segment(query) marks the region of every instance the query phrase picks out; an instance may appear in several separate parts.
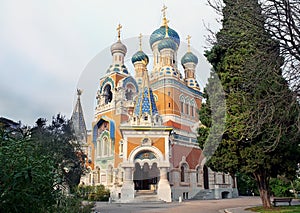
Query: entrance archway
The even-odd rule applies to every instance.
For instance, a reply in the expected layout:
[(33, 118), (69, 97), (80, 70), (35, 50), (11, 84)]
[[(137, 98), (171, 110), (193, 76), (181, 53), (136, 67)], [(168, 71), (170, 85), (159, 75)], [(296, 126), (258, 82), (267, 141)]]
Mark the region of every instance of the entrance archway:
[(157, 188), (157, 184), (159, 181), (159, 169), (157, 168), (157, 164), (155, 163), (150, 167), (148, 163), (143, 163), (145, 164), (141, 167), (142, 166), (138, 163), (135, 163), (134, 180), (133, 178), (134, 184), (135, 191), (136, 190), (151, 190), (155, 191)]
[(138, 191), (141, 190), (149, 190), (156, 191), (159, 180), (160, 172), (158, 168), (157, 159), (153, 152), (152, 152), (148, 150), (142, 150), (144, 151), (138, 153), (135, 157), (134, 160), (135, 164), (135, 168), (133, 176), (134, 185), (134, 189)]

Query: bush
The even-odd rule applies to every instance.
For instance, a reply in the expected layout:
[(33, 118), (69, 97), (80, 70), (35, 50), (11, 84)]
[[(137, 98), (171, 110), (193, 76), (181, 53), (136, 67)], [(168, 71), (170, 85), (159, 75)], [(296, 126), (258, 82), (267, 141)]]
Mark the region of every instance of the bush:
[(290, 192), (291, 186), (290, 182), (283, 179), (279, 177), (277, 178), (271, 178), (270, 181), (270, 186), (272, 194), (276, 197), (290, 197), (294, 195)]
[(86, 200), (95, 201), (108, 201), (110, 196), (110, 191), (103, 186), (104, 185), (92, 186), (84, 186), (82, 185), (77, 188), (77, 195), (82, 198)]

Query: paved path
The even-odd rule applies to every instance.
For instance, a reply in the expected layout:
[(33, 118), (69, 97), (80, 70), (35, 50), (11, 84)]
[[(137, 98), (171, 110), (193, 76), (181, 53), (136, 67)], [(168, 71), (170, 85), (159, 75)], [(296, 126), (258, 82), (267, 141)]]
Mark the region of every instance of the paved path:
[(244, 211), (245, 207), (261, 205), (260, 197), (241, 197), (239, 198), (232, 199), (214, 200), (208, 200), (186, 201), (181, 203), (175, 202), (171, 203), (155, 204), (114, 204), (116, 203), (111, 204), (99, 202), (96, 203), (95, 211), (102, 213), (170, 213), (168, 212), (175, 213), (217, 213), (224, 212), (224, 209), (228, 209), (231, 213), (246, 213), (250, 211)]

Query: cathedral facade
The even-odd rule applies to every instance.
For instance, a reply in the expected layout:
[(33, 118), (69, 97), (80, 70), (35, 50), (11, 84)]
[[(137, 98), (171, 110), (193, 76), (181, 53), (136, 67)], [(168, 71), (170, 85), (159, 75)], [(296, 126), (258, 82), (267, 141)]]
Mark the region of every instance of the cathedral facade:
[[(112, 63), (109, 67), (105, 76), (101, 76), (96, 97), (97, 103), (91, 130), (87, 135), (87, 142), (84, 146), (87, 156), (87, 165), (91, 171), (81, 180), (86, 184), (95, 185), (102, 184), (110, 189), (112, 200), (119, 202), (132, 202), (144, 196), (167, 202), (180, 199), (213, 199), (228, 198), (236, 196), (235, 180), (230, 176), (226, 174), (214, 172), (205, 166), (205, 162), (200, 158), (201, 152), (197, 142), (197, 129), (199, 122), (198, 110), (201, 106), (202, 94), (195, 75), (198, 57), (190, 51), (190, 37), (188, 37), (188, 49), (179, 62), (177, 53), (180, 45), (180, 38), (177, 32), (168, 26), (168, 22), (164, 12), (162, 25), (151, 34), (149, 42), (152, 50), (153, 66), (149, 72), (149, 57), (143, 52), (140, 40), (140, 49), (130, 58), (134, 66), (134, 71), (130, 73), (123, 61), (127, 52), (126, 46), (122, 43), (120, 34), (121, 26), (118, 27), (118, 39), (111, 47)], [(80, 94), (74, 112), (82, 111), (80, 104)], [(79, 115), (73, 112), (73, 116), (82, 121)], [(180, 71), (179, 64), (181, 63), (183, 72)]]

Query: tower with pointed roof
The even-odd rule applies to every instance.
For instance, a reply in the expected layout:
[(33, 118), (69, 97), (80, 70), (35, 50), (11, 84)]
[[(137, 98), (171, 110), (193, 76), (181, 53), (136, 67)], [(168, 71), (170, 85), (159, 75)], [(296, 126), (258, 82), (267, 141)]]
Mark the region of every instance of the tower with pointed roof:
[[(196, 129), (199, 125), (198, 110), (201, 106), (202, 96), (196, 77), (198, 58), (191, 50), (190, 43), (190, 36), (188, 36), (188, 50), (181, 59), (182, 69), (178, 65), (178, 51), (180, 47), (180, 38), (177, 32), (170, 27), (166, 15), (167, 6), (162, 9), (163, 16), (162, 25), (151, 34), (149, 41), (153, 57), (153, 67), (148, 71), (150, 58), (142, 49), (142, 35), (139, 36), (139, 48), (136, 53), (131, 56), (131, 61), (135, 69), (129, 72), (125, 64), (127, 48), (122, 42), (121, 35), (122, 26), (118, 24), (117, 31), (118, 39), (111, 47), (112, 62), (105, 75), (100, 78), (96, 99), (97, 100), (91, 134), (88, 138), (88, 145), (92, 148), (91, 171), (88, 180), (88, 184), (102, 184), (110, 189), (112, 200), (120, 202), (136, 202), (145, 196), (145, 200), (171, 202), (172, 200), (196, 198), (217, 198), (233, 196), (231, 188), (234, 182), (229, 175), (215, 172), (206, 167), (200, 157), (202, 152), (198, 145)], [(80, 94), (77, 100), (80, 106)]]
[(71, 117), (71, 121), (76, 135), (77, 141), (78, 139), (81, 144), (86, 144), (87, 142), (87, 130), (82, 107), (80, 97), (83, 91), (79, 89), (77, 89), (77, 100)]

